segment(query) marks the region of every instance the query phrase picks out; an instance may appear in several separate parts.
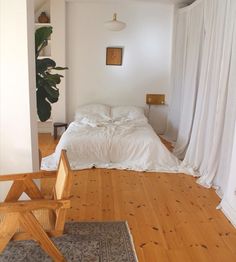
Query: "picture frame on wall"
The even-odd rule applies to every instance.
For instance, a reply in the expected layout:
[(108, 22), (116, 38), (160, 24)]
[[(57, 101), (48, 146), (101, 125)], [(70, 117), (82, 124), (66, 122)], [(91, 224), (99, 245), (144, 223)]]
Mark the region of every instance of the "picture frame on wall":
[(108, 65), (121, 66), (122, 64), (122, 58), (123, 52), (123, 48), (119, 47), (107, 47), (106, 50), (106, 65)]

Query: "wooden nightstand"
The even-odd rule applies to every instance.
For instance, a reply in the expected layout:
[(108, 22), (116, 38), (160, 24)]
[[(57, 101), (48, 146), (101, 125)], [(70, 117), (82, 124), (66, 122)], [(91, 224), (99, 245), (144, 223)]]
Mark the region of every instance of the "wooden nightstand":
[(57, 128), (61, 127), (65, 127), (65, 131), (67, 129), (68, 125), (67, 123), (59, 122), (55, 122), (54, 124), (53, 122), (54, 132), (54, 139), (57, 139)]

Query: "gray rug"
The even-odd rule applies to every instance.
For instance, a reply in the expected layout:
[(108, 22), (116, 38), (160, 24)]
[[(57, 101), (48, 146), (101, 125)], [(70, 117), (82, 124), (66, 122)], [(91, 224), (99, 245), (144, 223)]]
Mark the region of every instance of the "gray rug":
[[(137, 260), (131, 236), (126, 222), (74, 222), (66, 223), (65, 230), (66, 233), (63, 236), (52, 239), (66, 258), (68, 262), (72, 261), (77, 262), (137, 262)], [(47, 262), (52, 261), (49, 257), (40, 247), (36, 242), (27, 240), (25, 241), (14, 241), (10, 242), (4, 251), (0, 256), (0, 262), (6, 262)]]

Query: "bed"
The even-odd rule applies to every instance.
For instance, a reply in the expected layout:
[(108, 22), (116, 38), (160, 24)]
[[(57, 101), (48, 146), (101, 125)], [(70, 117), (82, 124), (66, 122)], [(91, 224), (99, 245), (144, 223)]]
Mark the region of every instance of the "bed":
[(78, 170), (85, 169), (94, 167), (99, 168), (125, 169), (139, 171), (172, 172), (180, 172), (180, 161), (174, 155), (170, 153), (160, 140), (148, 122), (147, 118), (145, 117), (143, 108), (131, 106), (122, 106), (110, 107), (106, 105), (94, 104), (79, 107), (76, 112), (74, 120), (63, 134), (53, 154), (42, 159), (41, 169), (46, 170), (56, 170), (59, 161), (61, 150), (63, 149), (67, 150), (67, 154), (72, 170)]

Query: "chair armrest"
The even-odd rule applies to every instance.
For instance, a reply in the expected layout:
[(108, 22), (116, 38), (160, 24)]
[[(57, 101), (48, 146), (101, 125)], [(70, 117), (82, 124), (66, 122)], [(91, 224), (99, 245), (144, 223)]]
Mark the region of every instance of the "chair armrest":
[(39, 171), (41, 172), (24, 173), (20, 174), (4, 175), (0, 175), (0, 182), (7, 181), (25, 180), (26, 178), (35, 179), (41, 179), (52, 178), (56, 178), (57, 174), (57, 171)]
[(8, 202), (0, 203), (0, 213), (6, 213), (23, 212), (35, 210), (40, 209), (54, 209), (54, 210), (62, 208), (70, 208), (70, 200), (25, 200), (27, 201)]

